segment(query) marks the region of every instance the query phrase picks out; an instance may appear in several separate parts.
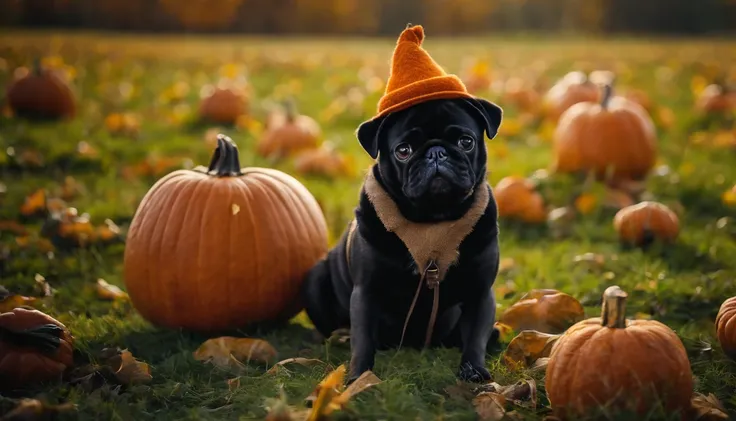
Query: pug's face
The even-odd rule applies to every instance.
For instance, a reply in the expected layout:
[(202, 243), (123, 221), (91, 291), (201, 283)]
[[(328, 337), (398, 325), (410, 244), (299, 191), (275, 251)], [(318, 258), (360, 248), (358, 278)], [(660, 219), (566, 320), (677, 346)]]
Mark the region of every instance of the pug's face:
[(378, 165), (381, 181), (405, 214), (415, 220), (434, 220), (448, 218), (455, 208), (460, 206), (471, 198), (475, 188), (485, 181), (487, 152), (484, 141), (486, 132), (489, 138), (494, 137), (500, 124), (502, 111), (498, 106), (481, 99), (439, 99), (418, 104), (379, 120), (364, 123), (358, 131), (359, 139), (367, 151), (378, 156)]

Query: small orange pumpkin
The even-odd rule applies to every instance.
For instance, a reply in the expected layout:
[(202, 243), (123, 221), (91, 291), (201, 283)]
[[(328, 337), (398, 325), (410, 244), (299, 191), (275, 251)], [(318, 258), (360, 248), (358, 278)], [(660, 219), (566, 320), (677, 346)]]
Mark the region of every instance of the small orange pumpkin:
[(22, 308), (16, 308), (11, 311), (0, 314), (0, 390), (9, 390), (60, 379), (64, 371), (73, 364), (73, 339), (69, 331), (62, 323), (50, 316), (37, 310), (30, 310)]
[(623, 242), (638, 245), (646, 245), (652, 242), (656, 239), (661, 241), (670, 242), (675, 240), (679, 233), (679, 220), (677, 216), (670, 208), (663, 204), (651, 201), (646, 201), (634, 205), (628, 206), (618, 211), (614, 218), (613, 224), (620, 237)]
[(569, 108), (575, 104), (582, 102), (595, 102), (599, 100), (600, 94), (598, 87), (591, 81), (585, 73), (579, 71), (575, 71), (567, 74), (556, 83), (550, 89), (543, 98), (543, 108), (547, 117), (553, 121), (558, 121), (563, 113)]
[(343, 176), (348, 177), (352, 176), (354, 172), (354, 165), (349, 159), (334, 148), (331, 144), (326, 143), (318, 148), (306, 150), (297, 155), (294, 162), (295, 170), (302, 174), (322, 175), (331, 178), (335, 178)]
[(639, 180), (645, 178), (656, 162), (657, 152), (657, 142), (654, 124), (645, 110), (639, 105), (621, 97), (613, 96), (612, 85), (604, 85), (604, 94), (600, 103), (582, 102), (574, 105), (563, 113), (553, 135), (554, 139), (555, 171), (565, 173), (588, 172), (593, 171), (598, 178), (613, 182), (624, 180)]
[(627, 320), (625, 316), (626, 293), (617, 286), (611, 286), (604, 291), (601, 317), (592, 318), (579, 322), (568, 329), (553, 346), (546, 371), (545, 386), (554, 415), (563, 419), (576, 419), (591, 415), (602, 407), (609, 411), (632, 411), (642, 417), (660, 405), (668, 412), (685, 411), (689, 409), (693, 388), (692, 372), (685, 348), (674, 331), (662, 323), (652, 320)]
[(724, 301), (720, 308), (715, 321), (717, 336), (722, 349), (730, 358), (736, 360), (736, 297), (731, 297)]
[(696, 108), (701, 111), (707, 113), (727, 113), (736, 109), (736, 92), (731, 91), (724, 86), (719, 84), (710, 84), (699, 95), (696, 102)]
[(259, 168), (240, 168), (237, 147), (228, 137), (221, 135), (209, 166), (175, 171), (160, 179), (143, 198), (129, 227), (124, 255), (124, 276), (126, 289), (135, 308), (152, 323), (174, 328), (185, 328), (198, 331), (212, 331), (237, 328), (253, 323), (289, 317), (299, 312), (299, 290), (305, 274), (327, 251), (327, 230), (325, 218), (315, 199), (305, 187), (291, 176), (273, 169)]
[(240, 116), (246, 114), (248, 107), (248, 100), (245, 88), (240, 86), (233, 86), (221, 84), (217, 86), (205, 86), (202, 90), (201, 95), (202, 97), (199, 108), (200, 119), (219, 124), (226, 124), (230, 125), (234, 124)]
[(319, 146), (321, 131), (319, 124), (311, 117), (299, 114), (294, 103), (290, 101), (286, 103), (285, 112), (275, 112), (270, 115), (266, 129), (257, 146), (258, 153), (262, 156), (279, 158), (290, 155)]
[(509, 176), (500, 180), (494, 188), (494, 195), (498, 208), (498, 213), (500, 217), (506, 217), (518, 219), (525, 222), (536, 223), (544, 222), (547, 217), (544, 201), (541, 195), (535, 191), (535, 186), (532, 181), (522, 177), (516, 176)]
[(540, 105), (540, 95), (532, 88), (528, 86), (522, 78), (511, 78), (506, 81), (504, 91), (504, 95), (505, 102), (513, 105), (522, 111), (531, 112), (535, 112)]
[(40, 60), (36, 58), (33, 69), (21, 68), (16, 71), (16, 76), (7, 89), (7, 101), (14, 113), (19, 116), (29, 118), (54, 119), (70, 118), (74, 116), (76, 110), (74, 93), (68, 84), (56, 71), (42, 67)]

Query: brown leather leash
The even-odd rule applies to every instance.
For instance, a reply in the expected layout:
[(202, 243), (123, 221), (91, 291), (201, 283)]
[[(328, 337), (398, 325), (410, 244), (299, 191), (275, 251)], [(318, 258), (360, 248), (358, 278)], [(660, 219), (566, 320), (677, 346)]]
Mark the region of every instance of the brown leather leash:
[[(426, 332), (424, 347), (428, 347), (431, 341), (439, 306), (439, 268), (436, 263), (435, 259), (431, 259), (422, 272), (417, 288), (404, 323), (398, 349), (402, 346), (408, 324), (411, 316), (415, 308), (422, 286), (425, 282), (428, 288), (434, 291), (433, 300), (433, 304)], [(353, 219), (350, 225), (346, 241), (346, 260), (348, 267), (350, 272), (350, 252), (355, 232), (357, 228), (357, 220)]]

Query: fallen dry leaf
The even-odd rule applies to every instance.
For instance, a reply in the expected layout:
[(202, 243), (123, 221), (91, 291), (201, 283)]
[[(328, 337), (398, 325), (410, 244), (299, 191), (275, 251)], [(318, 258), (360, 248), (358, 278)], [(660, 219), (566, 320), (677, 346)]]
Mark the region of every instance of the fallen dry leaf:
[(30, 307), (38, 300), (33, 297), (29, 297), (18, 295), (8, 295), (0, 300), (0, 313), (7, 312), (19, 307)]
[(529, 368), (533, 371), (546, 371), (546, 369), (550, 359), (549, 357), (544, 357), (537, 359)]
[(728, 420), (729, 418), (726, 410), (716, 396), (712, 394), (704, 395), (700, 393), (694, 393), (691, 403), (694, 421), (705, 421)]
[(236, 378), (228, 379), (226, 382), (228, 386), (229, 391), (232, 392), (236, 390), (240, 387), (240, 377), (234, 377)]
[(514, 337), (514, 331), (512, 327), (506, 324), (499, 322), (495, 322), (493, 327), (499, 331), (499, 341), (503, 343), (507, 343), (511, 341)]
[(231, 368), (243, 368), (243, 361), (271, 362), (276, 356), (278, 352), (265, 340), (249, 338), (225, 337), (220, 337), (207, 340), (193, 353), (194, 358), (199, 361), (212, 362), (215, 366), (226, 369)]
[(526, 367), (530, 367), (540, 358), (549, 357), (552, 348), (561, 335), (550, 334), (531, 330), (525, 330), (515, 337), (509, 344), (501, 359), (506, 366), (511, 368)]
[(96, 287), (96, 292), (98, 297), (105, 300), (123, 300), (128, 299), (128, 294), (123, 291), (118, 287), (114, 285), (108, 284), (105, 280), (101, 278), (97, 280)]
[(333, 412), (343, 409), (344, 407), (351, 398), (369, 388), (381, 383), (381, 381), (373, 372), (369, 371), (365, 372), (346, 389), (343, 390), (344, 386), (344, 379), (346, 368), (344, 364), (331, 372), (319, 383), (315, 389), (306, 399), (308, 403), (312, 402), (312, 408), (308, 420), (311, 421), (322, 420)]
[(76, 411), (77, 407), (71, 403), (66, 403), (59, 405), (53, 405), (34, 399), (21, 399), (16, 407), (1, 418), (4, 421), (31, 421), (55, 418), (59, 414)]
[(148, 364), (136, 360), (128, 350), (122, 350), (119, 356), (113, 358), (114, 361), (120, 360), (119, 367), (115, 372), (115, 376), (121, 384), (126, 385), (145, 383), (151, 382), (152, 378)]
[(295, 364), (307, 367), (316, 365), (321, 364), (325, 364), (324, 362), (318, 359), (314, 359), (299, 357), (289, 358), (278, 362), (266, 372), (269, 374), (274, 374), (276, 373), (285, 366), (291, 364)]
[(527, 379), (525, 380), (521, 380), (512, 385), (504, 386), (496, 383), (492, 383), (497, 391), (507, 399), (517, 405), (523, 406), (525, 402), (529, 402), (529, 406), (536, 409), (537, 401), (537, 388), (535, 380), (531, 379)]
[(326, 341), (331, 344), (345, 345), (349, 343), (350, 339), (350, 329), (346, 328), (341, 328), (332, 332), (330, 337)]
[(267, 399), (266, 404), (266, 409), (268, 413), (264, 421), (306, 421), (310, 413), (310, 409), (306, 408), (296, 408), (288, 404), (287, 399), (282, 386), (280, 389), (278, 398)]
[(342, 407), (354, 396), (364, 391), (369, 388), (379, 384), (382, 382), (372, 371), (367, 371), (363, 373), (338, 396), (331, 402)]
[(503, 395), (493, 392), (483, 392), (474, 398), (472, 402), (478, 416), (481, 421), (498, 421), (503, 419), (506, 413), (505, 407), (506, 403), (506, 399)]
[(561, 333), (575, 323), (584, 319), (584, 309), (578, 300), (569, 295), (553, 289), (544, 289), (540, 290), (532, 290), (520, 298), (520, 300), (505, 311), (499, 321), (504, 324), (510, 326), (514, 331), (533, 330), (546, 333)]

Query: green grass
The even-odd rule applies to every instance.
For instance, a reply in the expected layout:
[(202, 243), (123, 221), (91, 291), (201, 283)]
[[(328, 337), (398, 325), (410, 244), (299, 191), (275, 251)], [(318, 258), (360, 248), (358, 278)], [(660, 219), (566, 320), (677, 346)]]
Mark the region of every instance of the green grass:
[[(74, 86), (79, 98), (79, 115), (70, 122), (33, 123), (6, 116), (0, 117), (0, 170), (7, 192), (1, 195), (0, 220), (17, 220), (24, 197), (40, 187), (55, 191), (68, 174), (82, 184), (86, 191), (70, 203), (98, 223), (109, 217), (125, 230), (140, 200), (158, 176), (122, 179), (122, 169), (152, 155), (188, 158), (195, 164), (206, 164), (212, 151), (202, 138), (210, 126), (195, 121), (200, 86), (217, 80), (221, 65), (232, 63), (245, 66), (252, 91), (252, 117), (263, 122), (269, 103), (291, 95), (297, 98), (301, 111), (320, 120), (326, 138), (355, 159), (359, 169), (371, 164), (353, 136), (358, 123), (371, 116), (381, 92), (368, 92), (359, 76), (369, 70), (384, 80), (394, 41), (343, 40), (140, 37), (91, 34), (55, 34), (7, 33), (0, 36), (0, 85), (8, 83), (16, 66), (29, 64), (33, 55), (57, 56), (76, 70)], [(658, 201), (682, 205), (682, 233), (676, 245), (642, 250), (621, 248), (611, 224), (613, 211), (600, 209), (579, 218), (565, 238), (553, 238), (546, 228), (501, 221), (501, 256), (514, 258), (516, 265), (497, 279), (496, 284), (513, 283), (515, 292), (499, 298), (499, 313), (532, 288), (557, 288), (578, 298), (591, 316), (599, 312), (600, 295), (606, 287), (615, 283), (629, 292), (628, 316), (645, 314), (674, 328), (688, 349), (698, 392), (715, 394), (736, 415), (736, 363), (725, 358), (715, 338), (713, 320), (723, 299), (736, 294), (736, 210), (722, 203), (721, 194), (736, 182), (736, 148), (696, 145), (690, 138), (695, 131), (716, 131), (719, 123), (701, 118), (693, 111), (691, 82), (695, 76), (713, 77), (713, 69), (736, 69), (736, 44), (727, 41), (544, 39), (429, 39), (425, 46), (448, 71), (461, 72), (470, 57), (489, 59), (494, 80), (514, 75), (530, 78), (538, 72), (540, 83), (548, 85), (565, 72), (579, 68), (616, 70), (619, 86), (644, 89), (658, 105), (672, 109), (677, 117), (671, 128), (659, 127), (660, 164), (670, 166), (671, 175), (650, 177), (646, 188)], [(57, 293), (43, 300), (42, 309), (67, 324), (75, 338), (80, 365), (106, 347), (128, 348), (136, 357), (152, 365), (152, 383), (124, 388), (110, 385), (91, 391), (61, 383), (26, 393), (29, 397), (40, 394), (52, 402), (76, 402), (79, 419), (263, 419), (267, 399), (277, 397), (282, 386), (291, 404), (300, 404), (328, 370), (323, 366), (294, 369), (292, 373), (265, 374), (267, 367), (250, 364), (237, 389), (229, 390), (226, 380), (238, 375), (193, 360), (192, 353), (207, 337), (186, 332), (156, 328), (142, 319), (129, 304), (101, 301), (94, 292), (94, 281), (100, 277), (123, 288), (122, 244), (46, 253), (17, 247), (13, 233), (2, 232), (1, 284), (15, 293), (38, 296), (33, 275), (42, 274)], [(340, 419), (475, 419), (470, 400), (444, 391), (454, 384), (459, 352), (441, 349), (424, 351), (379, 352), (375, 372), (385, 383), (357, 397)], [(551, 147), (536, 123), (525, 126), (519, 134), (490, 140), (489, 179), (493, 184), (508, 174), (528, 175), (551, 164)], [(296, 323), (274, 328), (254, 327), (239, 333), (265, 338), (278, 349), (280, 357), (307, 356), (336, 365), (349, 361), (348, 347), (316, 341), (312, 331)], [(321, 203), (334, 242), (350, 218), (361, 182), (360, 176), (332, 181), (295, 174)], [(505, 385), (527, 377), (536, 378), (541, 398), (536, 411), (525, 411), (526, 419), (540, 419), (548, 412), (542, 373), (510, 372), (499, 364), (502, 346), (486, 357), (495, 381)], [(243, 166), (273, 166), (294, 175), (291, 161), (271, 164), (253, 153), (257, 132), (239, 127), (223, 128), (239, 145)], [(136, 138), (111, 136), (102, 122), (110, 112), (135, 112), (142, 121)], [(546, 196), (555, 207), (568, 201), (572, 187), (565, 177), (554, 177)], [(344, 97), (352, 87), (364, 97), (333, 118), (323, 113), (335, 98)], [(573, 263), (573, 257), (590, 251), (607, 256), (604, 268), (587, 269)], [(177, 82), (185, 82), (190, 88), (178, 102), (160, 101), (160, 94)], [(19, 165), (16, 158), (26, 151), (35, 151), (43, 155), (43, 167)], [(75, 152), (79, 141), (86, 141), (99, 150), (99, 158), (83, 161)], [(518, 119), (517, 109), (505, 107), (507, 121)], [(489, 91), (480, 93), (504, 106), (499, 94)], [(36, 233), (41, 222), (28, 220), (27, 227)], [(1, 398), (0, 412), (13, 405), (7, 398)], [(5, 152), (14, 147), (15, 158)]]

